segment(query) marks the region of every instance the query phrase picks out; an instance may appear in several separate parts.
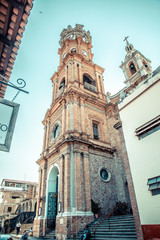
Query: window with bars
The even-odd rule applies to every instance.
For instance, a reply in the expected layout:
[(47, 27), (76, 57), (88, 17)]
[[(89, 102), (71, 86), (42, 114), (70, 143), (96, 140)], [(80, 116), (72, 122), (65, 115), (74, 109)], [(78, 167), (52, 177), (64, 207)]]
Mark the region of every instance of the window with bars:
[(152, 195), (156, 195), (160, 194), (160, 176), (159, 176), (152, 178), (148, 179), (148, 183), (147, 183), (149, 186), (148, 190), (152, 192)]
[(97, 123), (93, 123), (92, 125), (93, 129), (93, 138), (97, 140), (99, 139), (98, 125)]

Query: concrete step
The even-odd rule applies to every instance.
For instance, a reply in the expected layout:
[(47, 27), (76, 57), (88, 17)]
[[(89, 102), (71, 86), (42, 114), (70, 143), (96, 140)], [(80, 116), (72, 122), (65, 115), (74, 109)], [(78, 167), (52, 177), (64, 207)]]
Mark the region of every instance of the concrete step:
[(56, 239), (55, 234), (55, 230), (52, 231), (45, 235), (45, 239)]
[[(31, 226), (33, 230), (33, 223), (29, 223), (27, 224), (22, 224), (20, 230), (19, 235), (23, 235), (24, 230), (29, 231), (31, 228)], [(12, 234), (16, 234), (16, 227), (14, 231), (12, 231)]]
[(116, 236), (114, 235), (118, 236), (116, 235), (121, 236), (132, 236), (136, 237), (136, 233), (131, 233), (127, 232), (123, 233), (125, 232), (116, 233), (118, 232), (110, 232), (106, 233), (108, 232), (102, 233), (104, 232), (97, 233), (97, 231), (95, 235), (98, 236)]
[[(95, 240), (118, 240), (133, 240), (137, 239), (134, 221), (134, 219), (132, 215), (124, 215), (122, 216), (112, 216), (108, 222), (108, 219), (106, 219), (99, 224), (99, 219), (97, 219), (95, 223), (90, 224), (90, 228), (92, 232), (92, 235), (91, 240), (93, 240), (94, 238), (94, 234), (93, 232), (95, 228), (96, 230), (95, 236)], [(81, 231), (77, 236), (76, 240), (80, 239), (83, 234), (84, 231)], [(96, 227), (96, 223), (98, 223), (97, 225)]]
[(133, 233), (131, 232), (136, 232), (135, 229), (136, 228), (130, 229), (118, 229), (114, 228), (116, 229), (106, 229), (100, 230), (102, 229), (97, 229), (96, 233), (97, 232), (110, 232), (108, 233), (115, 232), (119, 232), (117, 233), (123, 232), (127, 232), (125, 231), (129, 232)]

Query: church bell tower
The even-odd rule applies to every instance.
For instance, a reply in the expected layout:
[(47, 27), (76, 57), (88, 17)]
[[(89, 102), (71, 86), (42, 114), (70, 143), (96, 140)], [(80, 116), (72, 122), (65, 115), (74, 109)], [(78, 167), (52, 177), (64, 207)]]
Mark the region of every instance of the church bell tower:
[[(114, 154), (115, 150), (110, 137), (110, 128), (107, 121), (107, 99), (104, 91), (103, 78), (103, 73), (104, 69), (93, 62), (92, 43), (90, 32), (83, 29), (83, 25), (76, 24), (74, 28), (70, 26), (62, 31), (58, 53), (60, 57), (58, 69), (51, 78), (53, 90), (51, 107), (47, 112), (43, 121), (45, 130), (44, 137), (43, 150), (40, 158), (37, 162), (39, 165), (39, 191), (37, 205), (36, 217), (34, 223), (34, 228), (35, 236), (44, 236), (50, 229), (55, 229), (57, 239), (64, 239), (68, 236), (72, 236), (94, 220), (91, 202), (99, 203), (103, 214), (111, 209), (115, 204), (116, 200), (125, 201), (126, 197), (124, 186), (125, 178), (123, 175), (121, 166), (120, 159), (116, 160)], [(116, 188), (120, 190), (117, 194)]]
[(124, 62), (121, 63), (120, 68), (123, 70), (125, 77), (126, 80), (124, 82), (127, 86), (128, 87), (133, 84), (138, 80), (143, 77), (145, 77), (152, 72), (151, 65), (151, 61), (142, 55), (138, 50), (134, 49), (133, 45), (129, 43), (127, 39), (129, 37), (125, 37), (124, 41), (126, 41), (126, 45), (125, 49), (127, 53), (125, 57), (125, 58)]

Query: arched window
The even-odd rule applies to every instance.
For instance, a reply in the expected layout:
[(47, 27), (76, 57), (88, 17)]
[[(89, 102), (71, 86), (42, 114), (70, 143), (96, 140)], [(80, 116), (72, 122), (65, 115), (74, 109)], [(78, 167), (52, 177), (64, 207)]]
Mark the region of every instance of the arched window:
[(73, 48), (69, 51), (72, 53), (76, 53), (76, 48)]
[(91, 79), (93, 78), (88, 74), (83, 74), (83, 80), (84, 88), (85, 88), (93, 92), (97, 92), (96, 86), (95, 82), (96, 84), (95, 80)]
[(99, 139), (99, 132), (98, 127), (98, 123), (93, 122), (92, 124), (93, 130), (93, 138), (97, 140)]
[(51, 142), (53, 143), (55, 139), (59, 136), (61, 127), (61, 124), (58, 120), (54, 125), (51, 132)]
[(59, 126), (58, 124), (55, 128), (54, 132), (53, 133), (54, 138), (56, 138), (58, 134)]
[(60, 85), (59, 89), (63, 88), (65, 85), (65, 78), (63, 78)]
[(148, 67), (147, 63), (143, 60), (143, 65), (144, 65), (147, 70), (148, 68)]
[(95, 82), (89, 74), (84, 74), (83, 77), (83, 83), (85, 83), (85, 82), (94, 86), (95, 86)]
[(129, 68), (132, 75), (136, 72), (136, 69), (134, 63), (132, 63), (134, 62), (130, 63)]

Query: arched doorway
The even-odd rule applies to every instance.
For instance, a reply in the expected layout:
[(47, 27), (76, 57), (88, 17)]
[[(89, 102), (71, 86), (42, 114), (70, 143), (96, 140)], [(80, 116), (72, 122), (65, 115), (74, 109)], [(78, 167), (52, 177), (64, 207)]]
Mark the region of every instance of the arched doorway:
[(53, 167), (50, 172), (48, 178), (47, 195), (47, 205), (46, 210), (47, 226), (48, 228), (53, 229), (55, 228), (56, 220), (57, 211), (58, 195), (58, 179), (59, 171), (57, 166), (53, 166)]

